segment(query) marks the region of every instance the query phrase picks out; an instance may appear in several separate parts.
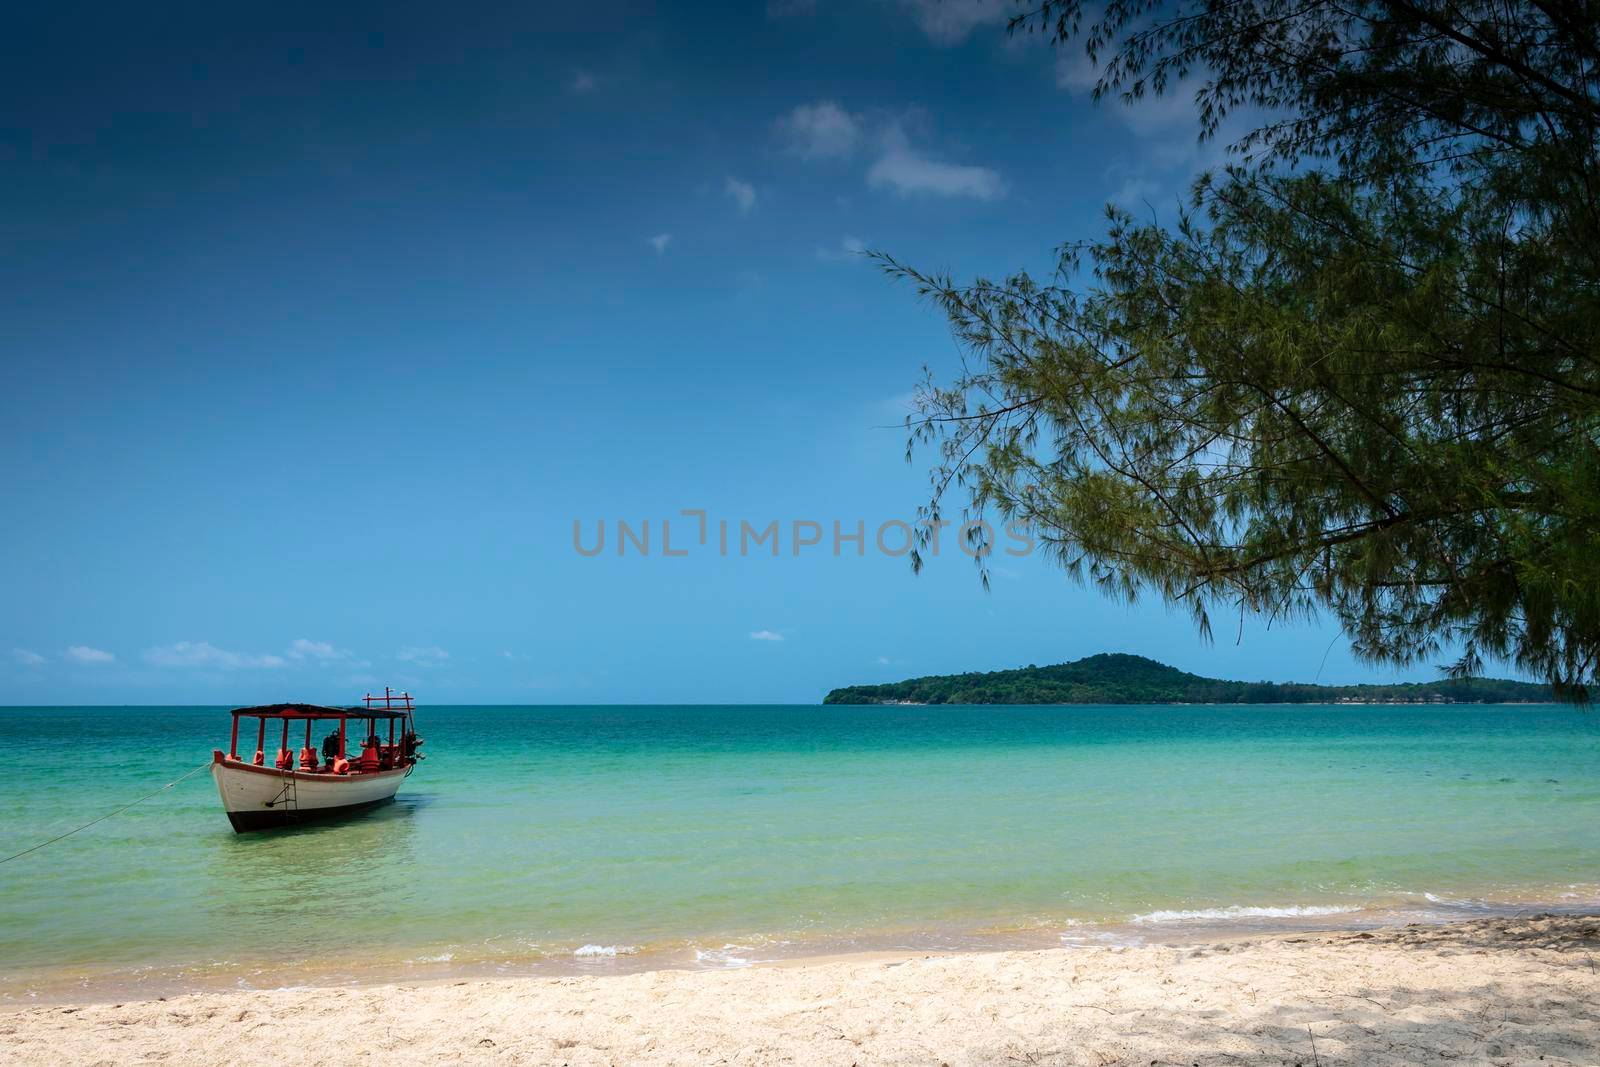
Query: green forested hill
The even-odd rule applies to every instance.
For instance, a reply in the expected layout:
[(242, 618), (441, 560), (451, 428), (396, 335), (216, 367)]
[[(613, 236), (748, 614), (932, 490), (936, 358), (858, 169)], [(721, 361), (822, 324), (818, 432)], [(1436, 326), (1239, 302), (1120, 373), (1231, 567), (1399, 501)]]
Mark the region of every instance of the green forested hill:
[(823, 704), (869, 704), (901, 702), (935, 704), (1120, 704), (1143, 703), (1325, 703), (1341, 701), (1444, 703), (1544, 702), (1553, 700), (1550, 686), (1506, 680), (1470, 679), (1386, 685), (1329, 686), (1295, 683), (1247, 682), (1207, 678), (1185, 672), (1144, 657), (1122, 654), (1100, 654), (1067, 664), (982, 673), (922, 677), (894, 683), (843, 687), (827, 693)]

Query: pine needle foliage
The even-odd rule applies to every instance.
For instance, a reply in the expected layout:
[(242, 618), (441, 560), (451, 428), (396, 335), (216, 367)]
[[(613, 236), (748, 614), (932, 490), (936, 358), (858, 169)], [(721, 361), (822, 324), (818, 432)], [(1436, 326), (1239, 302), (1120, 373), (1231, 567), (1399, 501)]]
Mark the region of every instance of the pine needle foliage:
[(908, 425), (913, 449), (934, 446), (929, 519), (957, 492), (967, 513), (1026, 523), (1065, 571), (1118, 599), (1152, 593), (1187, 610), (1206, 637), (1220, 614), (1285, 619), (1332, 613), (1364, 659), (1403, 666), (1446, 654), (1451, 675), (1477, 674), (1486, 656), (1508, 661), (1583, 703), (1600, 665), (1600, 33), (1591, 5), (1463, 0), (1268, 4), (1259, 0), (1079, 3), (1071, 0), (1020, 10), (1010, 29), (1085, 50), (1101, 74), (1094, 95), (1133, 105), (1160, 93), (1193, 92), (1202, 140), (1241, 123), (1226, 167), (1201, 177), (1169, 223), (1109, 208), (1103, 236), (1063, 246), (1054, 277), (957, 281), (879, 256), (884, 267), (940, 306), (968, 358), (953, 380), (925, 379)]

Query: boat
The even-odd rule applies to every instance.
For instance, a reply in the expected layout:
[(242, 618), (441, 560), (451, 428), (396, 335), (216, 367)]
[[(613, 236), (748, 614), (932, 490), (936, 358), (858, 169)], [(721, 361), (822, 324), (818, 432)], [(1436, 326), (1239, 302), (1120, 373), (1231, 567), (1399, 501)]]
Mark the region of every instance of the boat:
[[(423, 757), (415, 727), (413, 697), (386, 687), (383, 696), (365, 695), (362, 706), (334, 707), (291, 702), (233, 709), (229, 751), (214, 750), (211, 771), (229, 821), (238, 833), (348, 816), (391, 802), (400, 786)], [(242, 758), (238, 749), (242, 721), (256, 720), (256, 746), (251, 758)], [(330, 731), (315, 748), (312, 739), (322, 730), (317, 724), (328, 724)], [(266, 748), (268, 735), (279, 746), (269, 763)], [(300, 741), (303, 723), (303, 744), (295, 752), (290, 740)], [(356, 738), (351, 731), (365, 731)]]

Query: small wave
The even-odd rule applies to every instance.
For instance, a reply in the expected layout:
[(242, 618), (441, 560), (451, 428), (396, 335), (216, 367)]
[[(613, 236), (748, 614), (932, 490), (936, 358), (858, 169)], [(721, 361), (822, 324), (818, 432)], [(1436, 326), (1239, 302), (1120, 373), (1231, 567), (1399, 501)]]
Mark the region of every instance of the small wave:
[(746, 953), (750, 950), (740, 945), (726, 944), (720, 949), (695, 949), (695, 960), (697, 964), (733, 968), (749, 967), (752, 962), (748, 956), (737, 955), (734, 953)]
[(1425, 892), (1421, 894), (1425, 901), (1436, 909), (1433, 913), (1445, 915), (1474, 914), (1490, 914), (1510, 908), (1514, 910), (1518, 906), (1510, 902), (1495, 903), (1489, 900), (1464, 897), (1452, 897)]
[(1063, 948), (1109, 948), (1118, 949), (1137, 946), (1144, 943), (1144, 939), (1137, 935), (1113, 931), (1103, 931), (1078, 934), (1063, 933), (1059, 935), (1059, 941)]
[(1291, 906), (1279, 907), (1233, 906), (1224, 908), (1185, 910), (1160, 910), (1133, 916), (1130, 921), (1136, 923), (1188, 922), (1196, 921), (1308, 917), (1353, 913), (1361, 909), (1353, 906), (1331, 906)]
[(575, 957), (589, 958), (598, 957), (613, 958), (620, 955), (631, 955), (638, 951), (637, 946), (619, 945), (604, 946), (595, 944), (585, 944), (572, 952)]
[(450, 962), (455, 958), (454, 953), (448, 952), (435, 955), (423, 956), (416, 957), (413, 962), (422, 963), (437, 963)]

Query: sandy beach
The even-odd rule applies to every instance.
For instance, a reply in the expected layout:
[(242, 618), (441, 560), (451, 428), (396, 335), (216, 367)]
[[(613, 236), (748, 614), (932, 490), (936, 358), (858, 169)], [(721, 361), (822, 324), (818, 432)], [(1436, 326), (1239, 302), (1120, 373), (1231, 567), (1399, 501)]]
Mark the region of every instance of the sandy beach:
[(664, 971), (612, 977), (486, 980), (420, 985), (209, 993), (153, 1001), (33, 1008), (0, 1014), (0, 1061), (20, 1063), (160, 1063), (507, 1062), (546, 1064), (1083, 1064), (1089, 1065), (1173, 1063), (1406, 1064), (1425, 1062), (1595, 1064), (1600, 1056), (1600, 920), (1549, 916), (1172, 946), (831, 960), (715, 973)]

